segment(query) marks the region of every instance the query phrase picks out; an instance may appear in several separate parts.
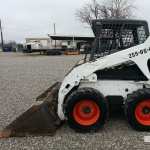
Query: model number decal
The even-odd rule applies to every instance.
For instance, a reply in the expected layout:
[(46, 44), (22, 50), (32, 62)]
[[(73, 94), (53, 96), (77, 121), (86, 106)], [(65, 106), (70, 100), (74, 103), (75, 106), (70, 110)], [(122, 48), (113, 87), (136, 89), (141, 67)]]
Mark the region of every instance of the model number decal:
[(137, 56), (145, 54), (149, 52), (150, 52), (150, 48), (146, 49), (145, 49), (131, 53), (129, 54), (129, 58), (137, 57)]

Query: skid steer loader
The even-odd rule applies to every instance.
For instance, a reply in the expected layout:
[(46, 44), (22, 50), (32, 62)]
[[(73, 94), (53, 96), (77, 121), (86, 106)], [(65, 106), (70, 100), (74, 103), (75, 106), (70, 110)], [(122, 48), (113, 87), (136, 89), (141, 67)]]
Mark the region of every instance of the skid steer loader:
[(101, 20), (93, 20), (92, 25), (93, 31), (95, 35), (95, 40), (91, 52), (90, 57), (87, 57), (72, 68), (61, 83), (56, 83), (36, 99), (43, 102), (40, 105), (34, 106), (10, 124), (4, 130), (0, 132), (0, 137), (23, 136), (33, 133), (35, 134), (42, 133), (54, 133), (57, 128), (59, 128), (63, 121), (66, 120), (69, 126), (75, 130), (81, 132), (87, 132), (96, 131), (102, 127), (106, 121), (111, 107), (113, 106), (124, 107), (125, 114), (129, 123), (134, 129), (142, 131), (150, 131), (150, 41), (148, 25), (146, 21), (136, 20), (126, 20), (105, 19)]

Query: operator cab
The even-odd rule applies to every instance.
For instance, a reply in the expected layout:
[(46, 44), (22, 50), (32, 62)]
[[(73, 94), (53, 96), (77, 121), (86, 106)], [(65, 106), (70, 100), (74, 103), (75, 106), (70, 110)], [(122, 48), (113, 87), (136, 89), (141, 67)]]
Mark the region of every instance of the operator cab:
[(145, 42), (149, 35), (149, 31), (148, 24), (146, 21), (140, 20), (119, 19), (101, 19), (99, 20), (93, 20), (92, 23), (92, 28), (95, 35), (95, 39), (93, 51), (92, 49), (91, 53), (91, 57), (90, 59), (92, 60), (96, 58), (102, 57), (106, 55), (132, 47)]

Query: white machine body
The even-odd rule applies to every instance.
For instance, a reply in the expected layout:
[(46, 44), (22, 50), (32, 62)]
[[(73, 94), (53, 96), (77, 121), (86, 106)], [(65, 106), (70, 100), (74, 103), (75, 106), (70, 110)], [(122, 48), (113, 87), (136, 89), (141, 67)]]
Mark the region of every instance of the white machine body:
[[(78, 88), (85, 87), (91, 87), (96, 89), (101, 92), (104, 96), (108, 96), (115, 95), (122, 96), (125, 100), (128, 94), (139, 89), (143, 88), (143, 85), (147, 87), (148, 89), (150, 86), (150, 72), (148, 66), (148, 61), (150, 58), (150, 36), (144, 43), (115, 53), (99, 58), (98, 58), (94, 61), (90, 61), (76, 67), (67, 75), (66, 76), (63, 81), (60, 88), (58, 98), (58, 116), (59, 116), (61, 120), (65, 120), (64, 109), (63, 109), (66, 96), (73, 88), (78, 86)], [(131, 62), (136, 64), (141, 71), (145, 76), (147, 79), (147, 81), (140, 81), (138, 82), (134, 81), (114, 80), (98, 80), (96, 75), (95, 72), (99, 70), (102, 70), (106, 68), (111, 68), (122, 64), (126, 64), (131, 63)], [(127, 87), (128, 91), (125, 90)]]

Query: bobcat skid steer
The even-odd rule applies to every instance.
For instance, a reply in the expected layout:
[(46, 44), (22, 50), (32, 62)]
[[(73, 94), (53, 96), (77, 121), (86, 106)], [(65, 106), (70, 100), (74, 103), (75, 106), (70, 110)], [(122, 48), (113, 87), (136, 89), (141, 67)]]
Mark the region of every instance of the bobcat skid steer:
[(150, 130), (150, 41), (148, 25), (146, 21), (134, 20), (126, 20), (105, 19), (101, 20), (93, 20), (93, 31), (95, 35), (95, 41), (94, 41), (90, 56), (86, 55), (86, 58), (75, 66), (72, 69), (65, 77), (62, 83), (56, 83), (45, 92), (38, 97), (37, 100), (43, 100), (42, 104), (32, 107), (26, 112), (5, 128), (0, 134), (1, 137), (20, 136), (24, 136), (31, 133), (52, 133), (61, 125), (62, 121), (66, 120), (69, 126), (75, 130), (81, 132), (87, 132), (96, 131), (103, 126), (107, 118), (111, 106), (124, 107), (125, 114), (129, 123), (134, 129), (144, 131)]

